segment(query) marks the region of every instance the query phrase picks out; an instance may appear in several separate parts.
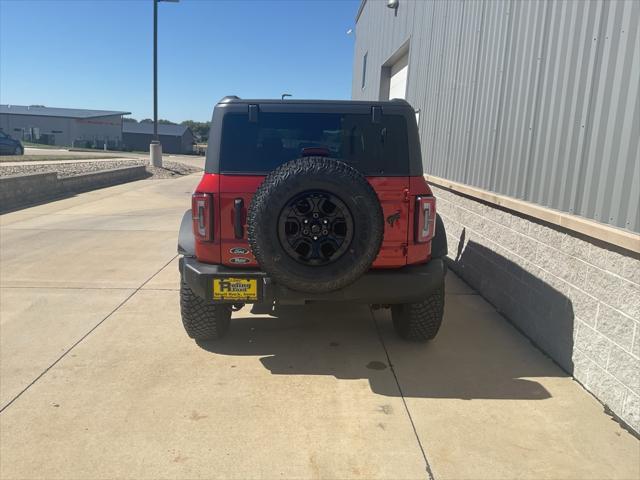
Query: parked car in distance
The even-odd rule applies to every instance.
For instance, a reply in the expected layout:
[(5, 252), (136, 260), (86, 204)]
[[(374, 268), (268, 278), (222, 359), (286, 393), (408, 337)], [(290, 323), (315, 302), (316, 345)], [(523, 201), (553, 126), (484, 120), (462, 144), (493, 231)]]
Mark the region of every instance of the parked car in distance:
[(395, 329), (401, 338), (422, 342), (435, 338), (443, 319), (446, 236), (441, 220), (437, 217), (435, 199), (424, 177), (414, 109), (403, 99), (383, 102), (284, 100), (243, 100), (237, 97), (224, 97), (214, 109), (203, 177), (192, 197), (192, 208), (184, 214), (179, 235), (182, 322), (189, 336), (199, 341), (221, 338), (229, 327), (232, 311), (249, 302), (259, 311), (269, 313), (276, 305), (324, 302), (350, 302), (390, 308)]
[(5, 133), (0, 130), (0, 154), (9, 155), (22, 155), (24, 152), (24, 148), (22, 144), (19, 140), (14, 139)]

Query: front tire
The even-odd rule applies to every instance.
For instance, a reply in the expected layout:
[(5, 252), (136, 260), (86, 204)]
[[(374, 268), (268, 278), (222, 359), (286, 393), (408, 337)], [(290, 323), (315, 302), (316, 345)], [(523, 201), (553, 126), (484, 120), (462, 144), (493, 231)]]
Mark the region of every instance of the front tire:
[(441, 286), (430, 295), (427, 299), (422, 302), (412, 303), (397, 305), (392, 305), (392, 317), (394, 328), (399, 336), (406, 340), (417, 342), (425, 342), (435, 338), (439, 330), (442, 323), (444, 311), (444, 286)]
[(23, 148), (19, 146), (17, 146), (14, 152), (15, 155), (23, 155)]
[(229, 327), (231, 316), (231, 306), (227, 304), (219, 304), (203, 299), (195, 294), (184, 281), (181, 281), (180, 292), (180, 299), (181, 315), (183, 324), (188, 336), (196, 340), (216, 340), (222, 338), (227, 332)]

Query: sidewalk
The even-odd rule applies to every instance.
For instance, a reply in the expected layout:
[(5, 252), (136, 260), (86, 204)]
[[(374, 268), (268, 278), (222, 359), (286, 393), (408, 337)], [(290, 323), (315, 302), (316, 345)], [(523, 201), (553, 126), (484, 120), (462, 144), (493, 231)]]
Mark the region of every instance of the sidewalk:
[(437, 341), (423, 346), (397, 340), (387, 312), (354, 306), (313, 306), (282, 309), (275, 318), (251, 314), (247, 308), (235, 314), (228, 339), (200, 346), (185, 336), (179, 317), (176, 239), (180, 220), (200, 175), (180, 179), (132, 182), (0, 216), (0, 475), (1, 479), (48, 478), (379, 478), (494, 479), (498, 478), (563, 479), (639, 478), (640, 442), (607, 416), (598, 402), (522, 336), (487, 303), (453, 274), (448, 275), (445, 322)]

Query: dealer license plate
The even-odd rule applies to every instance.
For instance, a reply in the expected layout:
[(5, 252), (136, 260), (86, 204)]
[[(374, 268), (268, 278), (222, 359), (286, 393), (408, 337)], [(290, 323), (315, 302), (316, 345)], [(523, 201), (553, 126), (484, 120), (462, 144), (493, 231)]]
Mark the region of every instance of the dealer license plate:
[(231, 278), (217, 278), (213, 280), (213, 299), (218, 300), (239, 301), (258, 300), (258, 288), (257, 279)]

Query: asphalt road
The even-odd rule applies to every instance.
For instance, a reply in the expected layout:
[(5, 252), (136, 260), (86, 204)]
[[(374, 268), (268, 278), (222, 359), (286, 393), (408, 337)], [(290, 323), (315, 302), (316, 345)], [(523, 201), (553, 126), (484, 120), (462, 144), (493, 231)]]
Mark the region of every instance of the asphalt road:
[(447, 279), (446, 317), (440, 337), (428, 345), (408, 344), (395, 338), (387, 312), (352, 306), (317, 306), (282, 310), (277, 317), (255, 316), (246, 309), (235, 314), (228, 339), (199, 346), (184, 335), (179, 316), (175, 246), (178, 226), (199, 175), (172, 180), (142, 181), (103, 189), (0, 216), (0, 478), (5, 479), (48, 478), (382, 478), (491, 479), (502, 478), (639, 478), (640, 443), (603, 412), (601, 405), (505, 321), (490, 305), (451, 273)]

